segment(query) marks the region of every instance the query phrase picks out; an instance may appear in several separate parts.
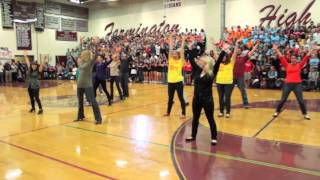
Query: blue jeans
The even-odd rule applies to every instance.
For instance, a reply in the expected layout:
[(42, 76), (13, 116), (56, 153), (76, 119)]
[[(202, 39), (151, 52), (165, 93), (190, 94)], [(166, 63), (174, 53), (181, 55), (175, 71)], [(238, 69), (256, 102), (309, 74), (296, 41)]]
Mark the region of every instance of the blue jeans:
[(244, 78), (234, 78), (234, 85), (238, 85), (237, 86), (240, 90), (243, 102), (243, 105), (249, 105), (247, 94), (245, 86)]
[(294, 92), (299, 104), (302, 114), (307, 114), (306, 106), (305, 106), (303, 98), (303, 92), (301, 83), (288, 83), (284, 85), (282, 91), (282, 97), (276, 109), (277, 112), (279, 113), (281, 110), (286, 101), (289, 96), (292, 90)]
[(99, 106), (94, 95), (94, 92), (93, 87), (90, 87), (86, 88), (77, 88), (78, 104), (78, 115), (77, 119), (82, 119), (85, 117), (84, 114), (84, 109), (83, 98), (84, 94), (85, 94), (89, 101), (92, 105), (93, 112), (95, 117), (95, 119), (97, 122), (101, 122), (102, 120), (101, 114), (100, 111)]

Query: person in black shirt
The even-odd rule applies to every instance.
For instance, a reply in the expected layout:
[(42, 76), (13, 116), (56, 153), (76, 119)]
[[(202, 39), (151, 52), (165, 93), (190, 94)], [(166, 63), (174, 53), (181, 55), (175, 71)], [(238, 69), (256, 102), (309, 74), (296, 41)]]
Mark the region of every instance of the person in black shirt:
[(194, 141), (196, 139), (197, 131), (199, 124), (199, 120), (201, 113), (202, 108), (204, 109), (206, 116), (210, 126), (211, 136), (211, 144), (216, 146), (217, 142), (217, 130), (216, 125), (213, 114), (214, 114), (214, 103), (212, 93), (212, 85), (215, 77), (218, 71), (220, 64), (223, 59), (225, 55), (225, 51), (222, 51), (217, 61), (214, 66), (214, 61), (211, 57), (207, 56), (200, 56), (199, 60), (195, 60), (197, 53), (193, 53), (191, 49), (190, 55), (191, 53), (190, 61), (192, 68), (192, 72), (194, 80), (194, 93), (192, 107), (193, 112), (192, 129), (192, 135), (185, 140), (188, 142)]
[(129, 65), (131, 60), (132, 62), (132, 57), (127, 55), (127, 53), (123, 52), (122, 52), (120, 60), (120, 79), (121, 85), (123, 92), (123, 96), (125, 97), (129, 97), (128, 83), (129, 79)]

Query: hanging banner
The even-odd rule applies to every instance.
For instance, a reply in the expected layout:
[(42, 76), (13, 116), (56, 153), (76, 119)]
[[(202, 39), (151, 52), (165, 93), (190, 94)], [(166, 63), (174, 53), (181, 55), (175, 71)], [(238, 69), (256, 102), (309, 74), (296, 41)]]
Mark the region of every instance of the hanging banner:
[(75, 26), (75, 31), (84, 32), (88, 32), (88, 21), (86, 20), (76, 20), (75, 23), (76, 23)]
[(37, 4), (36, 7), (36, 16), (37, 20), (34, 25), (36, 31), (44, 31), (45, 24), (44, 9), (44, 5), (42, 4)]
[(5, 28), (13, 28), (13, 13), (12, 4), (11, 0), (2, 0), (1, 3), (1, 9), (2, 23), (2, 27)]
[(164, 8), (170, 8), (181, 7), (182, 5), (182, 0), (164, 0)]
[(23, 23), (35, 22), (36, 20), (36, 4), (32, 2), (33, 3), (18, 1), (13, 1), (13, 8), (14, 22), (25, 22)]
[(31, 26), (30, 24), (16, 23), (16, 31), (17, 45), (17, 49), (20, 50), (32, 50), (32, 43), (31, 30)]
[(60, 17), (52, 16), (47, 16), (46, 14), (45, 19), (45, 28), (54, 29), (60, 29)]
[(59, 41), (77, 41), (77, 32), (65, 31), (56, 31), (56, 40)]
[(76, 27), (75, 29), (75, 21), (76, 20), (72, 19), (61, 18), (61, 29), (67, 31), (75, 31)]

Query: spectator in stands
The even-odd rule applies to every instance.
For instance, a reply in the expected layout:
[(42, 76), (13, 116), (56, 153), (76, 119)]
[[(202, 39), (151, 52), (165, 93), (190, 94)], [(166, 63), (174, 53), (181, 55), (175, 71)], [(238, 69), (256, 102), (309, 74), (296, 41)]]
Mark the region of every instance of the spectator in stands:
[(0, 64), (0, 83), (3, 83), (4, 81), (4, 77), (3, 79), (4, 76), (4, 72), (3, 74), (4, 70), (4, 67), (1, 61)]
[(319, 78), (319, 70), (318, 72), (317, 68), (314, 67), (310, 67), (309, 80), (309, 86), (310, 90), (316, 90), (318, 85), (317, 82), (318, 84)]
[(5, 81), (6, 83), (11, 82), (12, 82), (11, 70), (11, 66), (10, 63), (6, 62), (4, 66)]
[(278, 76), (278, 72), (277, 72), (275, 67), (273, 66), (271, 66), (271, 68), (268, 73), (267, 87), (271, 88), (275, 88), (275, 83)]

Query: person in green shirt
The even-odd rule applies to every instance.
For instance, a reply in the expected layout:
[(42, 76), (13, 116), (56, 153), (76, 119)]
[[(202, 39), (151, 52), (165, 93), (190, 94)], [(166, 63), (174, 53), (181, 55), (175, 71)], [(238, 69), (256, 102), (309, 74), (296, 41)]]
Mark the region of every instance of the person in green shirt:
[(35, 112), (35, 101), (37, 102), (39, 109), (38, 114), (42, 114), (43, 112), (41, 101), (39, 97), (40, 89), (40, 84), (39, 79), (43, 70), (43, 64), (40, 64), (40, 65), (35, 62), (30, 62), (27, 51), (24, 51), (24, 57), (28, 68), (27, 77), (27, 81), (28, 93), (30, 98), (31, 106), (30, 112)]

